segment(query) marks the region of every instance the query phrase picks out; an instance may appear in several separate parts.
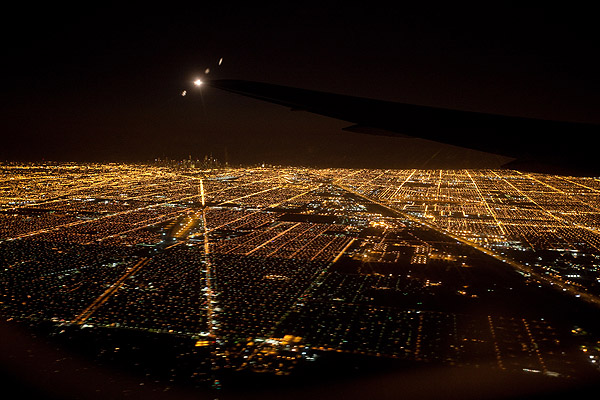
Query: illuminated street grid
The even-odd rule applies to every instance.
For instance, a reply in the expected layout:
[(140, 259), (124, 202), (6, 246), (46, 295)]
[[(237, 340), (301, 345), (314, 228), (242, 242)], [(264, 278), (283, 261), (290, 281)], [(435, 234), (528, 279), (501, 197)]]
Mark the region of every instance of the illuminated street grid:
[(360, 193), (418, 217), (434, 226), (532, 267), (538, 272), (549, 276), (578, 289), (596, 295), (600, 295), (600, 180), (596, 178), (566, 177), (498, 170), (362, 170), (338, 181)]
[[(507, 256), (597, 294), (600, 251), (600, 182), (595, 179), (520, 174), (512, 171), (472, 170), (356, 170), (292, 168), (245, 168), (208, 170), (142, 165), (96, 164), (10, 165), (0, 167), (0, 290), (2, 313), (6, 320), (51, 321), (62, 327), (113, 328), (180, 335), (193, 339), (197, 345), (184, 354), (209, 349), (211, 371), (248, 369), (287, 375), (296, 364), (318, 359), (318, 352), (345, 353), (456, 365), (473, 365), (565, 376), (576, 375), (576, 358), (564, 348), (564, 336), (549, 320), (547, 297), (536, 279), (526, 279), (498, 259)], [(478, 250), (479, 246), (494, 251), (494, 258)], [(531, 306), (523, 311), (522, 300)], [(456, 241), (453, 234), (469, 242)]]

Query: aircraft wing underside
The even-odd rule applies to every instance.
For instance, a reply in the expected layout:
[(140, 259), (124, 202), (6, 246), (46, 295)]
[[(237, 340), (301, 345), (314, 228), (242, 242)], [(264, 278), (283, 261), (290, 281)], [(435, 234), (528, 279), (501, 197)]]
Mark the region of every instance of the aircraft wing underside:
[(213, 80), (207, 83), (209, 86), (288, 107), (295, 110), (302, 110), (353, 123), (347, 130), (377, 135), (418, 137), (438, 142), (510, 157), (515, 159), (504, 167), (525, 171), (587, 176), (600, 176), (600, 167), (593, 139), (600, 133), (600, 126), (592, 124), (545, 120), (447, 109), (378, 100), (241, 80)]

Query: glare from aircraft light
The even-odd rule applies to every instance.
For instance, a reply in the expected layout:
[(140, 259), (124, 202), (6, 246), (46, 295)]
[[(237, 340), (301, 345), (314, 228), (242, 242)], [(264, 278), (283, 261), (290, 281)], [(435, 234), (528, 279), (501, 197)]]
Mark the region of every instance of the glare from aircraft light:
[(193, 82), (195, 86), (201, 86), (203, 83), (203, 81), (199, 79), (197, 79)]

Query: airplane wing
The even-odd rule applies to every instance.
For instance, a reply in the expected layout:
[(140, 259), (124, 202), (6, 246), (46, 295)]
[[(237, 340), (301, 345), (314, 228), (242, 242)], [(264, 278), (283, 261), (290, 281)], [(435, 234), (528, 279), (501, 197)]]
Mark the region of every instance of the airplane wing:
[(242, 80), (213, 80), (205, 83), (209, 86), (298, 110), (302, 110), (353, 123), (345, 130), (377, 135), (415, 137), (506, 156), (515, 159), (503, 167), (524, 171), (586, 176), (600, 176), (599, 152), (593, 147), (594, 138), (599, 137), (600, 125), (572, 122), (546, 120), (464, 111), (385, 101)]

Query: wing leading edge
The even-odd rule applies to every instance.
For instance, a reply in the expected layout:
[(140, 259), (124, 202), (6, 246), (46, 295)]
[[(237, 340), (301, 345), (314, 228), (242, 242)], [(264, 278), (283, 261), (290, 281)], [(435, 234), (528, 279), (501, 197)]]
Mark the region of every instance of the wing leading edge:
[(600, 176), (600, 164), (597, 159), (597, 152), (591, 143), (600, 131), (600, 125), (582, 123), (546, 120), (447, 109), (385, 101), (309, 90), (264, 83), (239, 80), (213, 80), (206, 83), (213, 87), (298, 110), (302, 110), (354, 123), (348, 130), (377, 135), (418, 137), (438, 142), (510, 157), (516, 159), (504, 167), (525, 171), (587, 176)]

